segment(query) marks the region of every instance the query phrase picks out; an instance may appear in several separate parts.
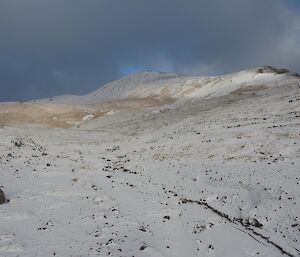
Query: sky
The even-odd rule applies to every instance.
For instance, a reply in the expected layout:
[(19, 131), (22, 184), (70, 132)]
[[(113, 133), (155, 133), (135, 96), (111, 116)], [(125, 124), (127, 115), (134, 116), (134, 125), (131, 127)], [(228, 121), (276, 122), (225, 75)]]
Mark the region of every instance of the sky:
[(0, 101), (22, 101), (64, 94), (85, 94), (95, 90), (106, 83), (133, 72), (149, 70), (197, 75), (218, 75), (265, 65), (285, 68), (300, 73), (300, 0), (150, 0), (0, 0)]

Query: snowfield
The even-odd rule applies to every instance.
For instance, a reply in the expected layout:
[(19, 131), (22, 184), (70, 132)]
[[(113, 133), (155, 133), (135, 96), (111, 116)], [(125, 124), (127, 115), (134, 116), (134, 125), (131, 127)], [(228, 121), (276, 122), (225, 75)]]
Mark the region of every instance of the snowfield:
[(0, 103), (0, 186), (9, 202), (0, 205), (0, 256), (11, 257), (57, 256), (84, 257), (88, 256), (139, 257), (201, 257), (286, 256), (295, 257), (300, 255), (300, 80), (296, 74), (268, 67), (264, 67), (219, 77), (197, 77), (151, 72), (138, 73), (109, 84), (86, 96), (63, 96), (23, 103)]

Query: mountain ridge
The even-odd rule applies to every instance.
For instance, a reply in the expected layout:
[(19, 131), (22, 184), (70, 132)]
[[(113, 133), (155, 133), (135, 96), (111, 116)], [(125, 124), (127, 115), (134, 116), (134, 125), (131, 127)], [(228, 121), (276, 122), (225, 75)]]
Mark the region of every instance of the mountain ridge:
[(151, 95), (163, 95), (157, 91), (162, 90), (166, 93), (175, 89), (176, 92), (170, 94), (170, 97), (177, 97), (178, 89), (181, 87), (187, 86), (188, 82), (192, 83), (196, 81), (200, 83), (222, 80), (230, 80), (238, 77), (242, 80), (248, 80), (259, 74), (268, 75), (272, 74), (286, 76), (299, 77), (299, 74), (290, 71), (286, 69), (281, 69), (270, 66), (263, 66), (261, 67), (255, 68), (218, 76), (197, 76), (181, 74), (169, 73), (154, 71), (143, 71), (130, 74), (105, 84), (92, 92), (84, 95), (63, 95), (31, 101), (34, 102), (50, 102), (62, 104), (94, 104), (107, 101), (129, 97), (148, 97)]
[(170, 108), (186, 108), (190, 101), (196, 101), (206, 110), (215, 106), (219, 106), (225, 101), (233, 102), (258, 95), (263, 91), (273, 91), (277, 88), (287, 88), (291, 86), (300, 87), (300, 79), (298, 74), (292, 73), (285, 69), (278, 69), (268, 66), (238, 72), (221, 76), (210, 77), (181, 75), (156, 72), (141, 72), (129, 75), (108, 84), (89, 94), (80, 96), (66, 95), (45, 99), (22, 103), (18, 102), (0, 103), (0, 126), (28, 125), (66, 128), (80, 126), (96, 122), (96, 127), (99, 118), (103, 122), (103, 117), (114, 116), (118, 113), (141, 111), (151, 108), (155, 108), (158, 110), (167, 106)]

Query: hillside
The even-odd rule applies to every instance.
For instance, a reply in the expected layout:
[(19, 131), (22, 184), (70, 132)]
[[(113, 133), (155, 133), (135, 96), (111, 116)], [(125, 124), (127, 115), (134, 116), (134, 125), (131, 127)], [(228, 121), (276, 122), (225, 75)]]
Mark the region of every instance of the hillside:
[(223, 76), (211, 77), (200, 77), (160, 73), (158, 72), (143, 72), (134, 74), (127, 76), (103, 86), (94, 92), (84, 96), (67, 95), (21, 103), (4, 103), (0, 104), (0, 125), (9, 125), (22, 124), (52, 127), (61, 127), (65, 128), (75, 126), (80, 126), (88, 120), (92, 120), (114, 113), (151, 107), (160, 106), (171, 103), (182, 104), (193, 99), (197, 100), (204, 99), (209, 99), (221, 96), (250, 92), (254, 93), (263, 89), (278, 87), (284, 87), (287, 85), (299, 83), (299, 75), (290, 72), (286, 70), (279, 70), (269, 66), (240, 72)]
[(23, 256), (114, 256), (168, 257), (197, 256), (201, 257), (300, 256), (300, 186), (300, 77), (295, 73), (270, 67), (264, 67), (216, 77), (200, 77), (148, 72), (134, 74), (108, 84), (85, 96), (62, 96), (22, 103), (0, 103), (0, 152), (1, 188), (10, 202), (0, 205), (0, 256), (10, 257)]
[(141, 72), (132, 74), (107, 84), (101, 87), (97, 90), (87, 95), (81, 96), (70, 95), (54, 97), (42, 100), (42, 102), (48, 102), (66, 104), (94, 104), (117, 99), (132, 98), (162, 97), (172, 97), (177, 98), (187, 96), (206, 97), (229, 93), (234, 90), (260, 84), (267, 84), (267, 86), (274, 86), (286, 83), (288, 79), (300, 78), (298, 74), (289, 72), (288, 70), (281, 69), (277, 69), (267, 66), (265, 67), (243, 71), (236, 73), (223, 76), (209, 77), (201, 77), (182, 75), (171, 74), (156, 72)]

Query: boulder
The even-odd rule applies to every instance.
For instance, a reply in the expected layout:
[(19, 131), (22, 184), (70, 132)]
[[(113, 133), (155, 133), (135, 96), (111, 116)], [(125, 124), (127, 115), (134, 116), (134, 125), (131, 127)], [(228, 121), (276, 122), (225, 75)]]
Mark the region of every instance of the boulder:
[(4, 194), (2, 190), (0, 188), (0, 204), (6, 203), (6, 199)]

